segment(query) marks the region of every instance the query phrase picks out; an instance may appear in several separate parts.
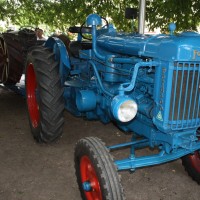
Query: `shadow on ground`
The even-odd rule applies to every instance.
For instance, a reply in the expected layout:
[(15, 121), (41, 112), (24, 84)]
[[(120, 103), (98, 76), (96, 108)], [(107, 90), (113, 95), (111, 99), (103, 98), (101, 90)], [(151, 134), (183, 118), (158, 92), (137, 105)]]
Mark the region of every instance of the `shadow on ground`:
[[(25, 101), (22, 97), (1, 87), (0, 88), (0, 200), (81, 200), (76, 181), (74, 170), (74, 163), (73, 158), (74, 146), (78, 139), (88, 136), (97, 136), (103, 140), (107, 145), (115, 144), (130, 140), (130, 135), (126, 135), (119, 131), (113, 124), (104, 125), (97, 121), (87, 121), (80, 118), (75, 118), (65, 111), (65, 125), (63, 137), (57, 143), (50, 145), (39, 145), (34, 141), (30, 132), (29, 125), (27, 117)], [(140, 169), (133, 173), (125, 172), (120, 172), (122, 178), (122, 182), (127, 200), (198, 200), (200, 196), (200, 186), (195, 183), (186, 173), (183, 168), (179, 159), (177, 161), (158, 166)], [(115, 156), (121, 157), (126, 155), (127, 151), (114, 152)], [(140, 153), (145, 153), (146, 149)]]

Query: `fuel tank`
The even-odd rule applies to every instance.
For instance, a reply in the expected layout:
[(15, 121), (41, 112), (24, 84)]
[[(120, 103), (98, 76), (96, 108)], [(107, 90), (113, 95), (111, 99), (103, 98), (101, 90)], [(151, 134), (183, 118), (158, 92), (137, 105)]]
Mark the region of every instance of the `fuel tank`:
[(154, 58), (159, 60), (174, 61), (176, 60), (183, 61), (195, 60), (200, 61), (200, 34), (193, 32), (182, 32), (181, 34), (173, 35), (175, 34), (168, 35), (166, 34), (150, 35), (132, 34), (118, 33), (115, 31), (102, 34), (97, 37), (97, 45), (100, 49), (118, 54), (121, 54), (129, 56), (137, 56)]

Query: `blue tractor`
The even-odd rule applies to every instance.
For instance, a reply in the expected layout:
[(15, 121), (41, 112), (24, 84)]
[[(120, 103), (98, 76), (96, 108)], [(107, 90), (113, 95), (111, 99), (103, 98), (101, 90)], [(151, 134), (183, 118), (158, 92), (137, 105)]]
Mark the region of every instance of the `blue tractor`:
[[(89, 120), (97, 119), (105, 123), (114, 122), (121, 130), (133, 133), (131, 141), (127, 143), (118, 144), (108, 147), (99, 139), (95, 137), (87, 137), (77, 142), (75, 149), (75, 165), (77, 178), (82, 197), (88, 200), (120, 200), (125, 198), (119, 176), (117, 171), (126, 170), (133, 171), (138, 168), (160, 164), (181, 158), (187, 173), (200, 185), (200, 135), (198, 129), (200, 124), (200, 35), (195, 32), (183, 32), (175, 35), (175, 24), (169, 24), (169, 34), (147, 35), (143, 34), (144, 25), (141, 21), (144, 16), (145, 10), (143, 6), (140, 10), (140, 23), (139, 32), (130, 34), (117, 32), (113, 25), (106, 22), (102, 27), (103, 18), (96, 14), (92, 14), (87, 17), (86, 24), (79, 27), (71, 27), (69, 31), (78, 33), (77, 41), (63, 43), (60, 39), (52, 37), (47, 40), (44, 46), (33, 47), (28, 55), (26, 71), (26, 92), (31, 130), (35, 139), (40, 142), (52, 142), (62, 135), (64, 121), (63, 112), (65, 108), (75, 116), (83, 116)], [(114, 160), (109, 151), (124, 147), (130, 147), (130, 155), (120, 160)], [(139, 157), (135, 157), (135, 150), (146, 147), (157, 148), (159, 153)], [(89, 34), (92, 40), (84, 40), (85, 34)]]

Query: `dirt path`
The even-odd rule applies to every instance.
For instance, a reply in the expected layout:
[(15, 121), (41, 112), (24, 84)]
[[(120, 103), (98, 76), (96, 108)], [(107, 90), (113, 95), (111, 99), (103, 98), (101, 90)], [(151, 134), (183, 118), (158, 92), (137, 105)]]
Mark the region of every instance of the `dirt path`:
[[(114, 144), (130, 140), (130, 135), (125, 135), (116, 128), (112, 124), (104, 125), (99, 122), (90, 122), (79, 118), (75, 118), (65, 111), (65, 122), (64, 135), (56, 144), (50, 145), (38, 145), (33, 139), (29, 129), (25, 104), (25, 100), (20, 96), (6, 90), (0, 87), (0, 200), (81, 200), (74, 173), (74, 163), (73, 158), (74, 146), (77, 140), (86, 136), (98, 136), (107, 144)], [(163, 165), (140, 169), (134, 173), (124, 172), (120, 172), (127, 200), (199, 200), (200, 196), (200, 187), (188, 177), (181, 164), (180, 160)], [(115, 155), (123, 157), (126, 152), (116, 152)], [(149, 150), (144, 150), (139, 153), (143, 153)]]

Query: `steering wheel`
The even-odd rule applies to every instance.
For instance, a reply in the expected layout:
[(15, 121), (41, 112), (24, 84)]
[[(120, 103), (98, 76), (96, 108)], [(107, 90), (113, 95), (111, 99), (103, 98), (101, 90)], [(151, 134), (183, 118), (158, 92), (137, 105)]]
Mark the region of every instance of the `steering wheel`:
[(19, 34), (35, 34), (35, 28), (31, 26), (23, 26), (19, 28)]
[[(80, 29), (80, 33), (81, 37), (87, 40), (92, 40), (92, 39), (83, 35), (85, 33), (89, 33), (84, 31), (86, 29), (84, 28), (89, 28), (91, 31), (91, 27), (87, 27), (83, 26), (85, 25), (85, 21), (81, 26)], [(107, 28), (109, 24), (107, 20), (107, 19), (101, 16), (101, 19), (105, 21), (106, 22), (106, 26), (105, 24), (102, 28), (107, 26)]]
[(105, 22), (106, 23), (102, 28), (110, 26), (109, 25), (109, 24), (106, 18), (101, 16), (101, 17)]
[(32, 30), (30, 31), (35, 31), (35, 28), (32, 26), (27, 26), (29, 25), (25, 26), (22, 26), (18, 29), (21, 30), (30, 30), (28, 31)]

